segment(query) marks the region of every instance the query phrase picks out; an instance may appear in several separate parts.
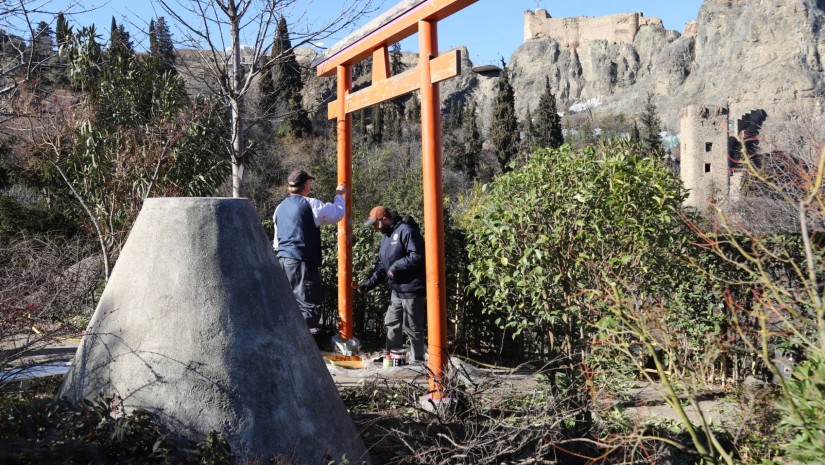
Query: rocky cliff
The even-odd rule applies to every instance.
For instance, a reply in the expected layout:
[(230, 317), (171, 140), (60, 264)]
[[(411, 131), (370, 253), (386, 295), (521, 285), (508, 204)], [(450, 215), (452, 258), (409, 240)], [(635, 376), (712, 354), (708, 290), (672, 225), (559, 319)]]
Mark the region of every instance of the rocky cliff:
[[(528, 106), (543, 92), (545, 76), (549, 76), (561, 110), (589, 101), (595, 112), (634, 114), (640, 112), (648, 92), (654, 92), (663, 122), (669, 130), (678, 131), (679, 109), (691, 104), (728, 105), (733, 115), (744, 113), (753, 108), (763, 108), (772, 116), (782, 116), (792, 113), (821, 119), (825, 112), (825, 76), (822, 69), (825, 56), (825, 36), (821, 33), (825, 19), (825, 0), (705, 0), (696, 20), (685, 26), (685, 34), (667, 30), (657, 23), (642, 25), (632, 43), (610, 42), (603, 40), (584, 41), (576, 47), (566, 46), (553, 38), (539, 37), (528, 40), (514, 52), (508, 64), (511, 69), (518, 114), (525, 115)], [(472, 97), (480, 101), (483, 115), (488, 116), (492, 99), (491, 86), (484, 81), (495, 79), (481, 77), (472, 91)]]
[[(757, 108), (766, 110), (770, 119), (797, 116), (821, 121), (825, 128), (825, 74), (822, 69), (825, 58), (825, 0), (705, 0), (696, 19), (685, 25), (684, 34), (666, 29), (657, 20), (641, 23), (632, 41), (586, 40), (565, 43), (542, 35), (527, 40), (513, 54), (508, 63), (511, 70), (518, 114), (523, 117), (530, 105), (534, 109), (548, 76), (562, 112), (588, 105), (594, 113), (634, 115), (640, 113), (648, 93), (652, 91), (666, 130), (679, 132), (679, 110), (689, 105), (729, 106), (732, 115), (740, 115)], [(443, 108), (453, 99), (478, 101), (483, 126), (489, 124), (496, 75), (474, 73), (464, 50), (461, 76), (441, 83)], [(307, 104), (323, 99), (334, 99), (334, 78), (309, 83), (305, 95)], [(404, 54), (407, 66), (415, 66), (416, 54)], [(364, 78), (355, 79), (356, 88), (368, 77), (368, 66)]]

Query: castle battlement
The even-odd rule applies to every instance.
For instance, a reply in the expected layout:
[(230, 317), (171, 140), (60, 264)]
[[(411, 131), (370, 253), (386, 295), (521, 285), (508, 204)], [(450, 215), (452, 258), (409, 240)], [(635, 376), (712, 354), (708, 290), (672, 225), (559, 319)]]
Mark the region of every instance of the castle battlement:
[(568, 48), (576, 48), (581, 44), (588, 41), (601, 40), (617, 43), (632, 43), (641, 27), (648, 25), (662, 26), (662, 22), (659, 18), (651, 17), (644, 17), (643, 13), (618, 14), (598, 17), (588, 17), (552, 18), (546, 9), (538, 9), (534, 11), (528, 9), (524, 14), (524, 38), (525, 42), (535, 37), (549, 37), (555, 39)]

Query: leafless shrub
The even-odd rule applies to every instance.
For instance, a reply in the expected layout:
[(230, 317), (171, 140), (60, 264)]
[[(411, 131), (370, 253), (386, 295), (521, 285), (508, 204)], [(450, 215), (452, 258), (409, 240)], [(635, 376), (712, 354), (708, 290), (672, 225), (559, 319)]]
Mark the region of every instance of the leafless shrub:
[(14, 238), (2, 237), (0, 243), (0, 367), (19, 366), (25, 358), (49, 344), (81, 330), (94, 307), (96, 290), (103, 277), (102, 263), (99, 257), (92, 254), (89, 246), (79, 239), (70, 240), (50, 238)]
[[(656, 463), (665, 447), (644, 439), (632, 443), (608, 430), (581, 429), (580, 419), (585, 415), (589, 416), (594, 405), (577, 405), (581, 388), (573, 383), (568, 388), (552, 390), (548, 384), (536, 381), (531, 374), (536, 370), (522, 368), (503, 371), (483, 370), (464, 364), (453, 363), (444, 386), (450, 401), (434, 403), (423, 397), (422, 384), (427, 373), (423, 372), (420, 378), (395, 384), (385, 379), (374, 379), (356, 388), (343, 390), (343, 396), (375, 463), (393, 464), (501, 464), (612, 463)], [(614, 439), (604, 441), (597, 439), (604, 435)]]

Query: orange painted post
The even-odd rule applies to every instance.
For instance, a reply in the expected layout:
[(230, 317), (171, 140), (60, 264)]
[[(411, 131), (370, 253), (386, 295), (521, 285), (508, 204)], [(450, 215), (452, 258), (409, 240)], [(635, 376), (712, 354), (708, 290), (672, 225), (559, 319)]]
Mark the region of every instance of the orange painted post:
[(386, 80), (390, 75), (390, 66), (388, 50), (386, 46), (379, 47), (373, 52), (372, 73), (372, 82), (375, 83)]
[(339, 336), (342, 341), (347, 341), (353, 338), (352, 291), (350, 284), (352, 280), (352, 131), (352, 114), (346, 114), (346, 98), (352, 87), (351, 65), (338, 65), (337, 70), (337, 100), (338, 104), (337, 125), (337, 168), (338, 182), (346, 185), (345, 201), (345, 215), (343, 220), (338, 223), (338, 291), (339, 321)]
[(447, 360), (446, 274), (445, 269), (443, 207), (440, 97), (439, 84), (431, 81), (430, 60), (438, 56), (437, 21), (419, 21), (419, 62), (420, 80), (423, 182), (426, 273), (426, 281), (429, 366), (432, 373), (429, 384), (432, 398), (439, 399), (443, 396), (443, 377), (446, 371)]

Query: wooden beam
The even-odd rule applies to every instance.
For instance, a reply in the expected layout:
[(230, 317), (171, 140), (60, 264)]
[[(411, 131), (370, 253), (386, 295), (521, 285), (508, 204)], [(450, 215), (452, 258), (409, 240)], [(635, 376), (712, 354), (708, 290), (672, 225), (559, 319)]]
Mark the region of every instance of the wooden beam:
[[(419, 89), (421, 84), (419, 66), (403, 73), (372, 84), (368, 87), (351, 94), (346, 94), (346, 114), (371, 106), (414, 91)], [(430, 60), (430, 75), (431, 85), (459, 75), (461, 70), (460, 50), (456, 49)], [(339, 107), (338, 100), (328, 103), (328, 119), (338, 118)]]
[(478, 0), (428, 0), (420, 3), (416, 2), (411, 3), (413, 7), (387, 22), (377, 26), (371, 23), (365, 26), (366, 30), (355, 31), (351, 36), (362, 36), (352, 43), (346, 38), (340, 42), (345, 44), (340, 51), (334, 46), (331, 53), (317, 67), (317, 76), (331, 76), (335, 74), (338, 65), (347, 64), (355, 64), (366, 58), (378, 47), (392, 45), (418, 32), (418, 22), (424, 20), (435, 21), (443, 19), (464, 8)]
[(387, 46), (383, 46), (373, 51), (372, 68), (372, 83), (376, 83), (387, 79), (390, 75), (390, 66)]

